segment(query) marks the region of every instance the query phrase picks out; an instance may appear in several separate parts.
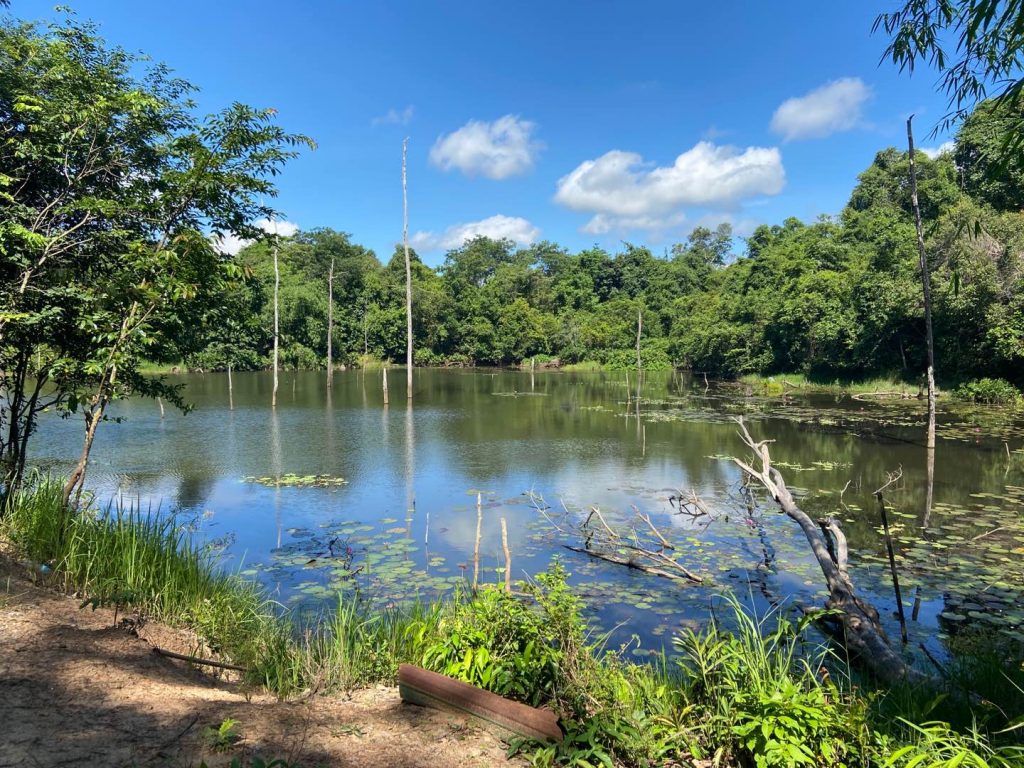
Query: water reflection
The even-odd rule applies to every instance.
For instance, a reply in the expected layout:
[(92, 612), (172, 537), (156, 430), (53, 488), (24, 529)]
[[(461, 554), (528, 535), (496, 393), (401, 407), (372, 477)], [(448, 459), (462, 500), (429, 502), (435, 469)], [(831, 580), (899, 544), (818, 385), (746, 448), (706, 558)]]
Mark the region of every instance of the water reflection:
[[(522, 493), (532, 490), (576, 512), (597, 505), (611, 516), (637, 506), (676, 538), (686, 566), (706, 572), (716, 588), (733, 587), (763, 605), (793, 596), (813, 604), (820, 581), (798, 532), (769, 505), (745, 492), (737, 468), (720, 457), (740, 451), (732, 415), (747, 413), (755, 438), (772, 437), (772, 455), (810, 515), (842, 519), (860, 582), (888, 616), (895, 606), (872, 491), (902, 465), (905, 487), (890, 494), (898, 552), (919, 633), (934, 634), (950, 605), (948, 577), (965, 545), (938, 547), (986, 533), (956, 528), (971, 520), (984, 521), (1004, 507), (1018, 524), (1021, 517), (1013, 487), (1024, 487), (1023, 462), (1005, 460), (1024, 440), (1024, 424), (1004, 416), (944, 412), (937, 452), (918, 447), (920, 408), (915, 402), (889, 406), (825, 397), (758, 398), (669, 372), (593, 374), (534, 371), (417, 370), (415, 404), (383, 406), (381, 371), (338, 371), (331, 389), (324, 386), (323, 373), (285, 372), (281, 384), (287, 396), (270, 409), (271, 375), (259, 373), (211, 374), (178, 377), (196, 411), (185, 417), (169, 409), (162, 421), (152, 402), (119, 402), (110, 415), (125, 418), (122, 424), (105, 424), (98, 433), (89, 480), (102, 497), (124, 496), (213, 515), (203, 523), (204, 536), (234, 535), (232, 562), (269, 564), (263, 578), (286, 600), (314, 583), (327, 590), (339, 585), (332, 570), (305, 572), (297, 554), (286, 569), (288, 549), (329, 534), (342, 536), (371, 567), (359, 586), (405, 594), (428, 593), (472, 575), (478, 521), (476, 494), (481, 492), (479, 563), (481, 582), (500, 581), (501, 517), (506, 518), (516, 574), (538, 572), (557, 553), (608, 620), (630, 619), (623, 632), (653, 633), (663, 625), (706, 617), (710, 589), (669, 587), (568, 552)], [(65, 472), (73, 462), (77, 435), (72, 422), (48, 417), (40, 426), (33, 459)], [(970, 545), (1006, 573), (1018, 573), (1023, 532), (1013, 527)], [(325, 488), (264, 487), (240, 482), (242, 477), (290, 474), (344, 477), (347, 485)], [(674, 511), (669, 496), (692, 489), (721, 514), (705, 531)], [(392, 396), (405, 397), (404, 382), (398, 376)], [(885, 437), (863, 437), (870, 416), (870, 429)], [(965, 596), (961, 603), (989, 605)]]

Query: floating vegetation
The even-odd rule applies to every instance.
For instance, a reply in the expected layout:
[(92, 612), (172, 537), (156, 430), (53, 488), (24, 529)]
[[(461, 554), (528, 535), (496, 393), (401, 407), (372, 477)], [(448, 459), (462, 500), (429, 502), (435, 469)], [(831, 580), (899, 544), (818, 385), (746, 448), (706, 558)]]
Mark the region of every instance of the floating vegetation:
[(849, 463), (824, 461), (813, 461), (810, 466), (782, 461), (773, 462), (775, 466), (798, 472), (813, 471), (832, 471), (853, 466)]
[(271, 487), (315, 487), (322, 488), (335, 487), (347, 484), (348, 481), (343, 478), (329, 475), (300, 475), (289, 473), (279, 476), (248, 476), (243, 478), (241, 482)]

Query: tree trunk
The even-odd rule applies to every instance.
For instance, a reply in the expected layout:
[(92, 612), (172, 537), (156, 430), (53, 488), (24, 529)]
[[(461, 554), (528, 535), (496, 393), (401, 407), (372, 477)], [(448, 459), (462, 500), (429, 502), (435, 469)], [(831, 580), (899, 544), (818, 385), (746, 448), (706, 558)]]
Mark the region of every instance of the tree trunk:
[(333, 383), (333, 363), (332, 342), (333, 320), (333, 286), (334, 258), (332, 257), (328, 280), (328, 316), (327, 339), (327, 386), (330, 387)]
[(411, 400), (413, 396), (413, 335), (411, 267), (408, 240), (407, 170), (407, 153), (408, 137), (403, 142), (402, 165), (403, 211), (403, 238), (406, 278), (406, 308), (407, 330), (407, 353), (406, 357), (407, 373), (407, 398)]
[[(103, 375), (86, 416), (86, 434), (80, 459), (68, 480), (63, 491), (63, 504), (67, 506), (73, 491), (75, 494), (74, 507), (78, 506), (81, 496), (90, 453), (98, 425), (102, 419), (107, 405), (115, 393), (118, 369), (116, 357), (121, 345), (129, 335), (139, 307), (137, 302), (133, 302), (130, 310), (122, 321), (119, 336), (110, 350)], [(148, 315), (149, 309), (143, 315)]]
[(62, 498), (65, 507), (69, 506), (71, 495), (75, 494), (74, 507), (78, 506), (84, 484), (88, 461), (97, 428), (103, 416), (106, 403), (102, 398), (96, 408), (86, 414), (86, 432), (82, 450), (79, 460), (64, 487)]
[(228, 381), (229, 403), (229, 409), (233, 411), (233, 393), (232, 370), (232, 365), (230, 362), (227, 367)]
[(277, 396), (279, 380), (278, 379), (279, 357), (279, 279), (278, 246), (275, 234), (275, 240), (273, 250), (274, 278), (275, 276), (274, 289), (274, 324), (273, 347), (273, 375), (272, 408), (276, 408)]
[[(109, 377), (104, 377), (93, 400), (92, 408), (86, 413), (86, 432), (82, 450), (79, 460), (65, 485), (62, 498), (64, 506), (68, 506), (72, 493), (75, 494), (74, 507), (78, 506), (83, 488), (89, 458), (97, 427), (102, 419), (112, 391), (116, 383), (117, 371), (117, 364), (111, 364)], [(123, 339), (125, 325), (122, 325), (122, 337)]]
[(913, 114), (907, 119), (907, 132), (909, 152), (909, 173), (911, 189), (911, 199), (914, 215), (923, 288), (927, 358), (928, 417), (927, 436), (927, 449), (935, 449), (936, 397), (935, 384), (934, 342), (932, 320), (932, 309), (930, 283), (930, 271), (926, 255), (924, 237), (918, 195), (914, 142), (912, 128)]

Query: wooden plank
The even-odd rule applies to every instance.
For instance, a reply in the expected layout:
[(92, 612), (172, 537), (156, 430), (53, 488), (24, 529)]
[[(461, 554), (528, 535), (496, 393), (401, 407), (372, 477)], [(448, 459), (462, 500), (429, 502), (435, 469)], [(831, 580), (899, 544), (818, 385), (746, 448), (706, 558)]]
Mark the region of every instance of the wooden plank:
[(562, 734), (556, 715), (548, 710), (543, 710), (510, 700), (472, 685), (412, 665), (402, 664), (399, 669), (399, 692), (403, 701), (471, 716), (480, 721), (484, 727), (502, 737), (525, 737), (543, 742), (548, 741), (561, 742)]

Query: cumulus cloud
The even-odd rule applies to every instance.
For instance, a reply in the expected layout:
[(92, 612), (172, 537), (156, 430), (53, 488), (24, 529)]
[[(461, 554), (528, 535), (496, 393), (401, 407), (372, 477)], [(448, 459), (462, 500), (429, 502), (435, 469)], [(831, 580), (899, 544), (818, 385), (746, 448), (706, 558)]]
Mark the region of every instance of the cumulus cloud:
[(727, 208), (753, 196), (778, 194), (784, 186), (785, 174), (778, 148), (749, 147), (744, 150), (703, 141), (677, 157), (671, 166), (659, 167), (647, 162), (637, 153), (613, 150), (594, 160), (586, 161), (558, 181), (555, 201), (569, 209), (595, 214), (582, 230), (591, 234), (604, 234), (614, 229), (663, 229), (681, 224), (686, 219), (682, 209), (689, 206)]
[(504, 216), (499, 214), (479, 221), (456, 224), (449, 227), (442, 233), (423, 231), (416, 232), (410, 239), (410, 244), (416, 249), (425, 251), (440, 250), (447, 250), (460, 247), (468, 240), (478, 236), (484, 236), (495, 239), (509, 239), (520, 245), (527, 245), (537, 240), (540, 235), (540, 230), (524, 218)]
[(507, 114), (491, 123), (473, 120), (452, 133), (440, 136), (431, 149), (430, 160), (436, 166), (446, 171), (455, 168), (470, 176), (479, 175), (498, 180), (530, 171), (542, 145), (531, 138), (536, 124)]
[(928, 157), (934, 159), (940, 155), (954, 151), (955, 147), (955, 142), (951, 140), (942, 143), (937, 147), (929, 148), (923, 147), (919, 149)]
[(371, 122), (372, 126), (385, 125), (406, 125), (412, 120), (414, 113), (414, 107), (408, 104), (404, 109), (400, 110), (393, 108), (389, 109), (385, 114), (373, 118)]
[(862, 107), (871, 95), (871, 88), (858, 78), (843, 78), (828, 83), (802, 96), (788, 99), (779, 106), (772, 117), (771, 129), (786, 140), (820, 138), (854, 128), (861, 120)]
[[(276, 234), (282, 237), (289, 237), (295, 235), (299, 230), (298, 225), (290, 221), (261, 219), (255, 222), (255, 226), (270, 234)], [(229, 255), (235, 255), (245, 247), (253, 242), (252, 240), (241, 238), (231, 234), (212, 238), (213, 245), (220, 252)]]

